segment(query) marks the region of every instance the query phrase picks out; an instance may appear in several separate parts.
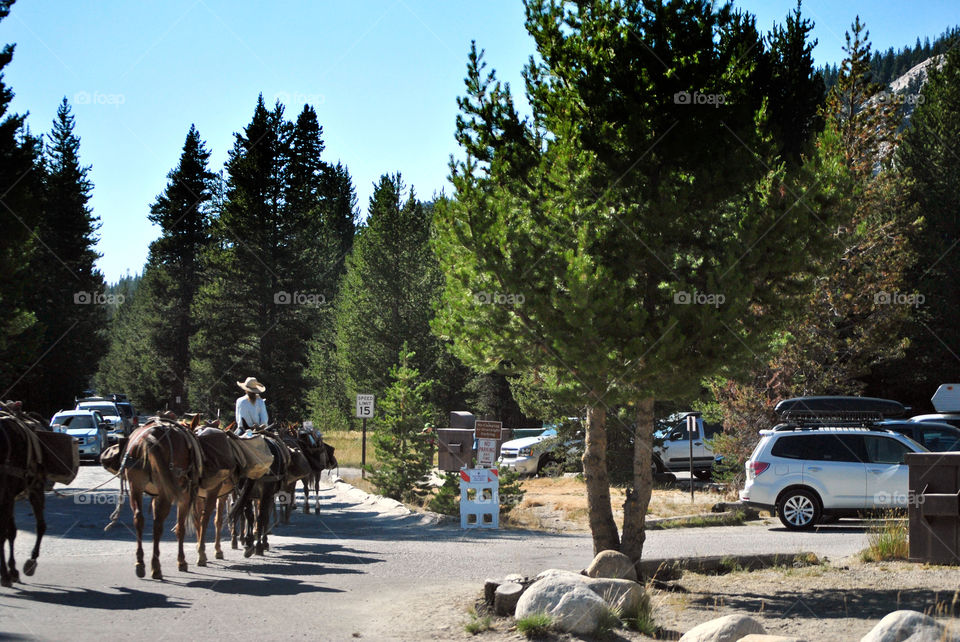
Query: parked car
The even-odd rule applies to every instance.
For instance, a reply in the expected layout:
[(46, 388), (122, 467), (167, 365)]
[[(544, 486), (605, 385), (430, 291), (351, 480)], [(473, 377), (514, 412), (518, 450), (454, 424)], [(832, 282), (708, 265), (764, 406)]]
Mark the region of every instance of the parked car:
[(110, 425), (111, 441), (115, 441), (121, 436), (128, 436), (132, 431), (134, 423), (134, 417), (131, 406), (126, 413), (121, 407), (122, 402), (118, 403), (115, 399), (116, 395), (109, 397), (91, 397), (78, 399), (76, 409), (94, 410), (99, 412)]
[(760, 431), (760, 441), (745, 464), (747, 481), (740, 495), (741, 501), (750, 506), (775, 512), (785, 527), (792, 530), (812, 528), (826, 516), (839, 517), (856, 515), (861, 512), (906, 507), (909, 501), (908, 484), (908, 468), (904, 463), (904, 455), (909, 452), (928, 452), (925, 447), (903, 434), (883, 427), (882, 422), (889, 417), (902, 415), (905, 409), (896, 401), (850, 397), (808, 397), (785, 400), (777, 405), (776, 412), (785, 421), (773, 429)]
[(960, 428), (946, 423), (919, 421), (890, 420), (880, 423), (879, 427), (900, 433), (914, 440), (933, 452), (939, 452), (960, 451)]
[(925, 423), (945, 423), (960, 428), (960, 384), (941, 384), (931, 399), (933, 406), (937, 412), (935, 413), (914, 416), (909, 421)]
[(108, 430), (111, 425), (97, 410), (83, 409), (61, 410), (51, 418), (50, 422), (52, 431), (69, 434), (78, 442), (79, 457), (97, 459), (108, 443)]
[[(667, 427), (659, 430), (662, 444), (655, 444), (652, 459), (652, 470), (654, 477), (665, 472), (685, 472), (690, 470), (691, 447), (687, 424), (687, 416), (695, 413), (680, 413), (667, 420)], [(697, 415), (697, 431), (694, 435), (693, 444), (693, 473), (696, 478), (709, 481), (717, 458), (712, 451), (709, 441), (722, 431), (722, 424), (705, 422)]]
[(541, 473), (546, 465), (554, 460), (550, 454), (557, 446), (557, 429), (549, 428), (536, 436), (510, 440), (502, 444), (498, 461), (498, 467), (511, 469), (522, 475), (526, 474), (531, 475)]

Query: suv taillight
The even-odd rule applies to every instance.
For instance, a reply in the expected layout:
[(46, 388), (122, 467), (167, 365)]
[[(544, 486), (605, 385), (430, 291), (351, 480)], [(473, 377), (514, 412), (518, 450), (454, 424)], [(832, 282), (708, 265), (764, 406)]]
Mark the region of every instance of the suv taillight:
[(766, 462), (748, 461), (746, 464), (746, 470), (748, 479), (754, 478), (769, 468), (770, 464)]

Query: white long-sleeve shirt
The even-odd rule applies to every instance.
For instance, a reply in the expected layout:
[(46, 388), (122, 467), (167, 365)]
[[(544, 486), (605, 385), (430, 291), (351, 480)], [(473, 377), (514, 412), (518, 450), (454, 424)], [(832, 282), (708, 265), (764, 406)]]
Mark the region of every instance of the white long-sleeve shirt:
[(268, 416), (264, 399), (258, 396), (255, 402), (251, 402), (246, 394), (237, 399), (235, 412), (237, 428), (243, 430), (243, 420), (245, 420), (248, 427), (252, 428), (256, 425), (264, 424), (268, 424)]

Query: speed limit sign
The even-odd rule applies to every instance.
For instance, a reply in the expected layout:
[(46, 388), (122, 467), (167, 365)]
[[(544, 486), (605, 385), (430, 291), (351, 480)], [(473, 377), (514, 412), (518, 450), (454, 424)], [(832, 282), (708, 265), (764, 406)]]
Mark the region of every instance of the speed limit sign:
[(356, 399), (356, 417), (362, 419), (373, 418), (374, 414), (374, 394), (357, 394)]

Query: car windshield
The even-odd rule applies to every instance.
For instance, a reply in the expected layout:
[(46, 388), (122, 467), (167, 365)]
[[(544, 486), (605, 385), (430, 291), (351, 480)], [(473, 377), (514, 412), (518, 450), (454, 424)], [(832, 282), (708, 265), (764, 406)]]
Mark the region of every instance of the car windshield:
[(53, 419), (51, 423), (61, 425), (69, 429), (91, 429), (95, 427), (92, 415), (56, 415)]
[(102, 404), (97, 404), (91, 403), (89, 404), (81, 404), (81, 407), (86, 410), (93, 410), (98, 411), (105, 416), (119, 417), (116, 405), (106, 403)]

